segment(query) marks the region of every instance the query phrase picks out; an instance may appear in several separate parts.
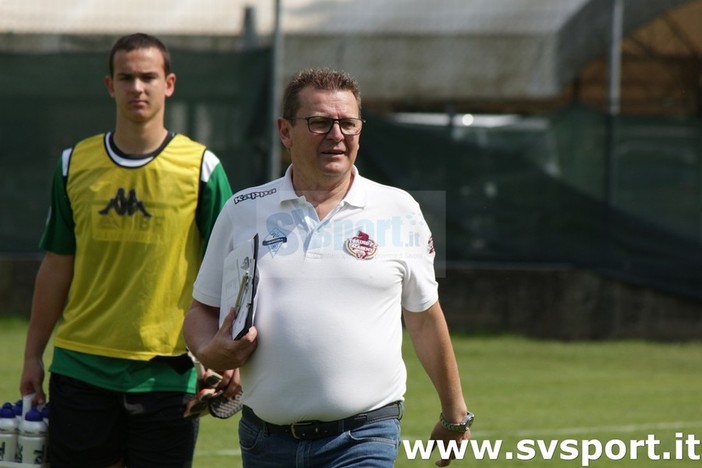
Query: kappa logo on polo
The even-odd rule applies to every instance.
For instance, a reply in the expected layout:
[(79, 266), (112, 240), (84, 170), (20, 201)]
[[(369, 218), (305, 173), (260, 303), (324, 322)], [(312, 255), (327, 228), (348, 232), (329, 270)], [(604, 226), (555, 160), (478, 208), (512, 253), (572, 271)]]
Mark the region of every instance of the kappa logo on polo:
[(251, 192), (236, 196), (233, 199), (234, 204), (237, 204), (243, 201), (248, 200), (253, 200), (271, 195), (277, 192), (276, 188), (266, 191), (261, 191)]
[(345, 241), (345, 247), (346, 251), (357, 258), (363, 260), (370, 260), (376, 255), (378, 246), (376, 242), (370, 239), (369, 235), (359, 230), (357, 235)]
[(117, 191), (115, 197), (111, 198), (103, 209), (98, 212), (102, 215), (107, 215), (111, 210), (115, 211), (118, 216), (132, 216), (138, 212), (142, 213), (144, 217), (149, 218), (152, 216), (146, 209), (143, 202), (138, 199), (136, 193), (136, 189), (130, 189), (128, 196), (125, 193), (125, 189), (120, 187)]

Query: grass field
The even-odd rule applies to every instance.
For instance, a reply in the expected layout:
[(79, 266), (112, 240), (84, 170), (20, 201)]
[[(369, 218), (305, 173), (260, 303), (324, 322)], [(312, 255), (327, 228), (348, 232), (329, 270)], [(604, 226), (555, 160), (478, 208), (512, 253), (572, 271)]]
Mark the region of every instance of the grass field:
[[(653, 448), (655, 456), (669, 450), (674, 455), (670, 461), (650, 461), (647, 447), (639, 448), (637, 460), (632, 460), (628, 451), (623, 460), (610, 460), (604, 455), (589, 464), (594, 467), (700, 467), (700, 460), (674, 460), (675, 441), (691, 434), (702, 440), (702, 343), (672, 344), (636, 342), (567, 343), (537, 341), (513, 337), (478, 337), (454, 336), (454, 342), (469, 406), (476, 415), (473, 438), (477, 443), (502, 441), (503, 455), (500, 460), (476, 460), (470, 451), (463, 461), (455, 461), (451, 466), (501, 467), (520, 466), (535, 467), (582, 467), (582, 457), (571, 461), (560, 460), (558, 450), (550, 461), (538, 454), (530, 461), (516, 460), (529, 452), (516, 450), (518, 441), (528, 439), (541, 440), (547, 450), (552, 441), (576, 440), (579, 445), (586, 440), (599, 440), (604, 447), (611, 441), (620, 440), (628, 446), (632, 440), (645, 439), (651, 435), (662, 442)], [(438, 416), (438, 401), (409, 345), (405, 353), (409, 375), (403, 438), (410, 440), (425, 440)], [(240, 466), (235, 417), (226, 421), (203, 417), (194, 468)], [(21, 320), (0, 320), (0, 400), (7, 401), (16, 399), (26, 323)], [(401, 446), (397, 466), (401, 468), (433, 466), (433, 462), (408, 459)], [(619, 445), (611, 443), (611, 455), (619, 455)], [(514, 451), (514, 460), (506, 460), (504, 454), (507, 450)], [(693, 455), (702, 455), (702, 448), (698, 445), (693, 448)], [(686, 446), (681, 442), (676, 442), (683, 447), (685, 458), (689, 458)]]

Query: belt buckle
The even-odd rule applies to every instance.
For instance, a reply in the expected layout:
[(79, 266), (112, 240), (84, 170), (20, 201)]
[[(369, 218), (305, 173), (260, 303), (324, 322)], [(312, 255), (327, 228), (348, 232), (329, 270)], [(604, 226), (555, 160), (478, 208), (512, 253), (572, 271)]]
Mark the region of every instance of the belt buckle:
[[(298, 422), (290, 425), (291, 433), (294, 438), (299, 440), (308, 438), (308, 436), (305, 432), (305, 428), (309, 429), (313, 426), (315, 426), (315, 422)], [(302, 433), (298, 433), (297, 430), (302, 430)], [(314, 434), (318, 433), (318, 429), (316, 429)]]

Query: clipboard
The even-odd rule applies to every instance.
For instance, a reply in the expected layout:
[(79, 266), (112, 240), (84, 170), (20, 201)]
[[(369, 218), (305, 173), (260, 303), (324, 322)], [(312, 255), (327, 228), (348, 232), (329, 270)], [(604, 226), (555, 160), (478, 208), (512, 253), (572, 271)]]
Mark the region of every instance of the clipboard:
[(232, 308), (237, 308), (237, 315), (232, 326), (232, 339), (237, 340), (246, 334), (254, 322), (256, 292), (258, 280), (257, 266), (259, 237), (257, 233), (253, 238), (243, 243), (230, 252), (225, 259), (224, 266), (219, 322), (220, 328), (224, 319)]

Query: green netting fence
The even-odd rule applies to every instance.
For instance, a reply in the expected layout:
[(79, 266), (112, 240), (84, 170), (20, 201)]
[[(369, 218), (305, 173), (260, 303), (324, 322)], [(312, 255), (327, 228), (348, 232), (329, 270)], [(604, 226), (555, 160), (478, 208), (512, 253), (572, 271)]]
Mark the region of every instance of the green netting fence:
[(512, 124), (489, 128), (401, 124), (379, 118), (370, 118), (363, 134), (361, 167), (368, 176), (418, 193), (442, 191), (445, 195), (445, 211), (429, 217), (445, 219), (445, 246), (447, 264), (460, 263), (479, 265), (556, 265), (593, 270), (631, 282), (693, 297), (702, 297), (702, 123), (698, 120), (657, 119), (624, 117), (615, 118), (575, 107), (552, 115), (516, 119)]
[[(435, 232), (441, 267), (456, 265), (544, 266), (561, 265), (595, 271), (636, 283), (696, 298), (702, 297), (702, 125), (699, 120), (613, 117), (574, 106), (555, 114), (516, 119), (500, 126), (435, 126), (403, 123), (378, 115), (367, 115), (358, 163), (361, 174), (411, 191), (421, 202)], [(89, 135), (112, 129), (115, 109), (101, 82), (107, 70), (105, 53), (73, 53), (69, 54), (0, 54), (0, 252), (6, 255), (34, 255), (47, 212), (50, 179), (61, 150)], [(176, 91), (167, 108), (167, 126), (206, 143), (223, 161), (235, 190), (266, 181), (270, 128), (270, 49), (243, 52), (213, 53), (173, 50), (173, 68), (178, 77)]]

